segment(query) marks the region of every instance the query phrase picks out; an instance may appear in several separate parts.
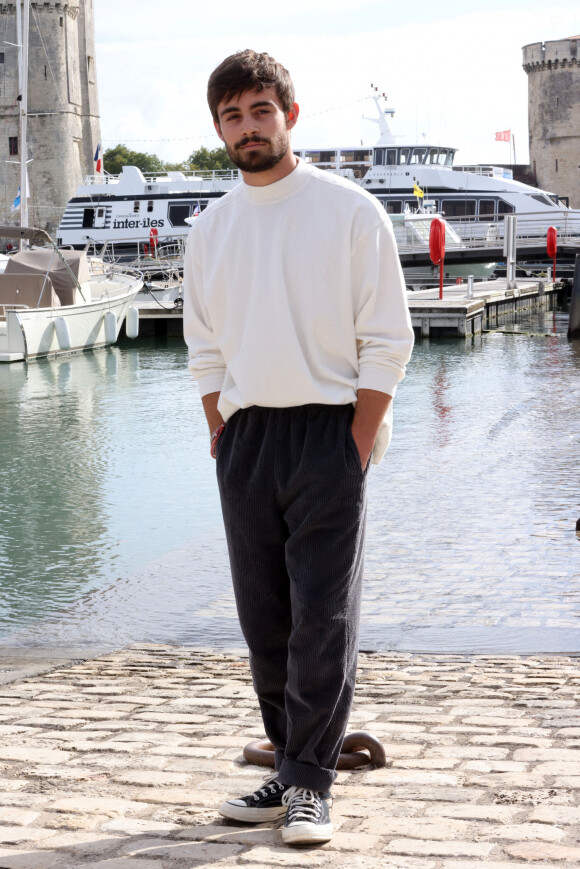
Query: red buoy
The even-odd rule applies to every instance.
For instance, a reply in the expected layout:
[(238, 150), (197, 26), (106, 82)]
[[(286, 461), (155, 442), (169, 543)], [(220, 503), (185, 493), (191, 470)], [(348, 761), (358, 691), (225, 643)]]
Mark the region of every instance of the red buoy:
[(439, 298), (443, 299), (443, 274), (445, 251), (445, 223), (439, 218), (434, 218), (431, 223), (429, 237), (429, 245), (430, 257), (434, 265), (440, 265)]
[(553, 261), (553, 281), (556, 282), (556, 270), (557, 248), (557, 229), (553, 226), (549, 226), (547, 233), (547, 254)]

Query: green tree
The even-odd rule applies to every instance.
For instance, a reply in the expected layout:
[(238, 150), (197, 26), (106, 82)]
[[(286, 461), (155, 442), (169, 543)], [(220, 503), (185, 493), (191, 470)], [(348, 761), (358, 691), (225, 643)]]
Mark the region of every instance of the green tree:
[(225, 147), (217, 147), (210, 150), (205, 147), (201, 147), (190, 154), (187, 160), (192, 170), (222, 170), (235, 168), (228, 155)]
[(111, 174), (119, 174), (124, 166), (135, 166), (145, 173), (160, 173), (165, 171), (165, 165), (156, 155), (140, 152), (132, 151), (124, 145), (119, 144), (113, 148), (108, 149), (104, 151), (103, 159), (103, 163), (105, 171)]

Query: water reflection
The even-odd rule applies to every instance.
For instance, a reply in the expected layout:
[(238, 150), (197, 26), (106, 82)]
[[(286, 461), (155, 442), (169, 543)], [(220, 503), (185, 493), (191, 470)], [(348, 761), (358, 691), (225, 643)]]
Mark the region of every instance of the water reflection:
[[(565, 340), (566, 319), (552, 314), (516, 321), (473, 342), (420, 342), (397, 398), (394, 437), (386, 461), (370, 475), (370, 507), (361, 647), (365, 648), (440, 651), (523, 652), (580, 650), (580, 539), (576, 534), (580, 440), (580, 343)], [(186, 369), (183, 343), (169, 340), (164, 348), (143, 343), (41, 366), (0, 366), (0, 622), (4, 627), (4, 646), (117, 647), (129, 641), (179, 642), (224, 647), (241, 645), (232, 596), (212, 462), (207, 457), (207, 426)]]

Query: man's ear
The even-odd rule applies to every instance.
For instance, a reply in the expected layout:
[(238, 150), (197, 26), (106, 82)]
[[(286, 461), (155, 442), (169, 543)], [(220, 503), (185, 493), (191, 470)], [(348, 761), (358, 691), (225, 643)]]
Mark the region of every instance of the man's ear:
[(218, 136), (219, 137), (221, 141), (225, 141), (223, 136), (221, 132), (221, 129), (219, 123), (220, 122), (214, 121), (214, 126)]
[(292, 129), (295, 125), (297, 121), (299, 114), (300, 109), (298, 104), (294, 102), (291, 107), (287, 114), (287, 118), (286, 125), (288, 130)]

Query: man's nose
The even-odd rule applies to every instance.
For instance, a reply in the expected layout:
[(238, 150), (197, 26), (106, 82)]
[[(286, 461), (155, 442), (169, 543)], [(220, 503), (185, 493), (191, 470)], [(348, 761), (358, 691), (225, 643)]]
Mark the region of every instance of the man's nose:
[(258, 125), (255, 119), (250, 115), (243, 117), (242, 124), (242, 129), (241, 131), (244, 136), (250, 136), (254, 134), (258, 131)]

